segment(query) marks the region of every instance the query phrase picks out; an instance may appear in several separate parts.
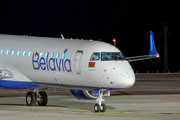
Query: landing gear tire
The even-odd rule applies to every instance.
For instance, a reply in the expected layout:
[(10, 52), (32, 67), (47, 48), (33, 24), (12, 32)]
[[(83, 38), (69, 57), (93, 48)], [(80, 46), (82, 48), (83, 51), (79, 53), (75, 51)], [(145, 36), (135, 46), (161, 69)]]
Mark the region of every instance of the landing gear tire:
[(100, 111), (103, 112), (107, 111), (106, 110), (106, 106), (103, 102), (100, 107)]
[(95, 104), (94, 107), (94, 111), (96, 112), (100, 112), (100, 108), (99, 104)]
[(28, 92), (26, 96), (26, 102), (27, 106), (35, 106), (36, 104), (36, 96), (35, 92)]
[(37, 102), (39, 106), (46, 106), (46, 105), (48, 101), (47, 95), (46, 92), (42, 91), (38, 93), (40, 94), (39, 95), (37, 101)]

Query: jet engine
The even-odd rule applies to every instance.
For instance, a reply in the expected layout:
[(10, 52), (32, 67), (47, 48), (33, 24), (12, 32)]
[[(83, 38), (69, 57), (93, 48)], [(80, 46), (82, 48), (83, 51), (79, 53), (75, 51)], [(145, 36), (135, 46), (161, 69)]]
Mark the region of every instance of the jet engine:
[(84, 99), (88, 100), (86, 99), (93, 100), (97, 99), (98, 98), (94, 96), (92, 95), (91, 95), (90, 91), (86, 90), (75, 90), (71, 89), (70, 91), (72, 95), (78, 99), (79, 100), (84, 100), (82, 99), (86, 100)]

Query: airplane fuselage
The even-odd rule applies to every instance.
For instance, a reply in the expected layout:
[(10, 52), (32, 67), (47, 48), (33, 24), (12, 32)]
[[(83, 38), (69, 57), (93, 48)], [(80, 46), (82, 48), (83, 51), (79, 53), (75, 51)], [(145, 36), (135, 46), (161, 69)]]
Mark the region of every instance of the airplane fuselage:
[[(36, 37), (0, 35), (0, 52), (0, 70), (5, 71), (10, 71), (13, 77), (4, 77), (0, 82), (0, 87), (12, 89), (29, 89), (39, 87), (43, 87), (43, 88), (51, 86), (54, 87), (62, 87), (70, 89), (76, 89), (87, 90), (98, 89), (119, 90), (126, 89), (132, 86), (135, 82), (135, 76), (133, 70), (127, 60), (118, 60), (102, 61), (102, 58), (94, 61), (90, 60), (92, 55), (95, 51), (97, 53), (108, 52), (106, 53), (115, 52), (122, 52), (114, 46), (103, 42), (97, 41), (79, 40), (52, 38)], [(4, 84), (8, 81), (13, 83), (10, 85)], [(16, 83), (20, 85), (18, 87)]]

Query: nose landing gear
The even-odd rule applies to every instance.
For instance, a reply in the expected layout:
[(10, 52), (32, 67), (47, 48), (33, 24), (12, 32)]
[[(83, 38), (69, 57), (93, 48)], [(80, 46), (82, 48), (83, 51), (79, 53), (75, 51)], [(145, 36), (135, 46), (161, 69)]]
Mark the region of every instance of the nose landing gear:
[(103, 102), (100, 106), (98, 103), (94, 105), (94, 111), (97, 112), (105, 112), (106, 110), (106, 106)]
[(110, 96), (110, 91), (107, 91), (109, 93), (106, 93), (106, 91), (105, 91), (104, 91), (100, 92), (99, 98), (98, 96), (96, 100), (97, 102), (94, 106), (94, 111), (97, 112), (105, 112), (106, 110), (106, 105), (103, 103), (102, 102), (106, 100), (102, 98), (104, 97), (102, 96)]

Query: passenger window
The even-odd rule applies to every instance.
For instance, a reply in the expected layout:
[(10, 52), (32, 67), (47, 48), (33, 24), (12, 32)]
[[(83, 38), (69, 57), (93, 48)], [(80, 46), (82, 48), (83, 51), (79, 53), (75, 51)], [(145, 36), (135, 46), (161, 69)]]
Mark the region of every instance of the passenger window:
[(29, 56), (31, 56), (32, 52), (33, 51), (29, 51), (28, 57)]
[(45, 56), (46, 57), (48, 57), (49, 53), (47, 52)]
[(10, 52), (9, 48), (6, 53), (8, 56), (9, 54), (9, 50)]
[(59, 52), (56, 57), (57, 58), (59, 58), (60, 54)]
[(26, 51), (24, 51), (23, 54), (24, 57), (26, 55)]
[(17, 53), (18, 57), (20, 54), (20, 49)]
[(13, 56), (15, 54), (15, 50), (13, 50), (12, 53)]
[(100, 59), (100, 53), (93, 53), (90, 59), (90, 61), (96, 61)]
[(52, 59), (54, 57), (54, 53), (52, 53), (51, 56)]
[(43, 53), (42, 51), (40, 54), (40, 57), (42, 57)]
[(2, 49), (1, 52), (2, 55), (4, 53), (4, 49)]

